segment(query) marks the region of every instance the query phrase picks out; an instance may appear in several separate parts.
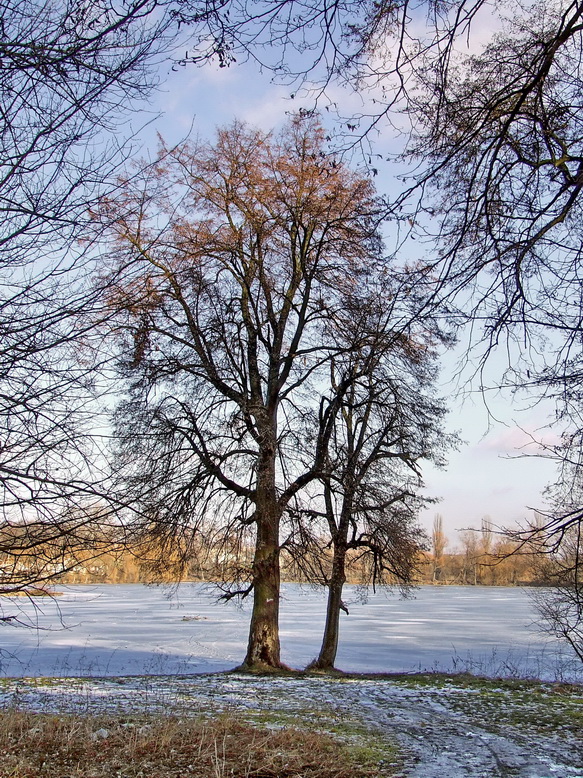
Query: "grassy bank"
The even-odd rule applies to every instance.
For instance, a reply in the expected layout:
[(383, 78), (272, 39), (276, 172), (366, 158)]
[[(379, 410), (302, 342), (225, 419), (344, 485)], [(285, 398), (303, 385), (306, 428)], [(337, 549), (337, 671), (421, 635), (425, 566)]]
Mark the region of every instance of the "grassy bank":
[(374, 752), (324, 734), (295, 728), (275, 728), (254, 726), (231, 715), (211, 719), (143, 718), (59, 716), (11, 711), (0, 714), (0, 776), (14, 778), (111, 778), (119, 776), (126, 778), (234, 778), (361, 778), (392, 774), (382, 769)]
[(231, 778), (402, 778), (415, 769), (422, 775), (461, 778), (468, 775), (514, 775), (518, 769), (538, 778), (561, 774), (561, 778), (583, 778), (583, 688), (579, 685), (485, 678), (462, 674), (370, 675), (285, 673), (266, 676), (225, 673), (193, 676), (135, 676), (100, 678), (1, 679), (0, 689), (0, 778)]

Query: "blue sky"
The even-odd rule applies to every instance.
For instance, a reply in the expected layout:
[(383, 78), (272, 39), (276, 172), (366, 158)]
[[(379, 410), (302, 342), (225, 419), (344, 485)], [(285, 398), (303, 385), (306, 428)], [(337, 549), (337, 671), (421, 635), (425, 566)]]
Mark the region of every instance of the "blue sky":
[[(545, 428), (551, 413), (550, 406), (534, 405), (528, 397), (517, 398), (494, 391), (487, 393), (487, 407), (481, 394), (477, 391), (465, 397), (458, 395), (455, 376), (457, 354), (447, 354), (444, 358), (439, 392), (448, 399), (451, 408), (448, 425), (450, 431), (457, 430), (464, 441), (459, 450), (451, 454), (447, 471), (425, 470), (427, 494), (442, 500), (425, 512), (422, 519), (425, 526), (430, 527), (435, 513), (442, 513), (446, 531), (455, 545), (455, 529), (479, 526), (482, 517), (489, 516), (496, 525), (509, 526), (533, 516), (526, 507), (545, 507), (542, 492), (554, 476), (554, 466), (550, 461), (538, 458), (525, 458), (524, 454), (537, 452), (530, 435), (552, 443), (557, 436)], [(261, 73), (251, 62), (222, 69), (215, 65), (181, 67), (176, 73), (165, 65), (159, 74), (163, 83), (155, 101), (151, 102), (150, 113), (141, 112), (135, 116), (136, 127), (151, 119), (139, 136), (144, 156), (152, 155), (156, 148), (156, 133), (161, 133), (168, 144), (180, 141), (190, 133), (206, 138), (211, 137), (216, 127), (240, 119), (266, 130), (274, 128), (285, 121), (287, 113), (299, 109), (302, 99), (290, 99), (293, 88), (271, 83), (269, 73)], [(386, 163), (375, 182), (380, 192), (389, 191), (394, 186), (390, 165)], [(358, 96), (342, 92), (337, 86), (331, 96), (348, 109), (357, 105)], [(504, 356), (500, 354), (492, 360), (489, 370), (489, 383), (494, 384), (504, 367)], [(386, 152), (395, 147), (388, 130), (377, 141), (380, 150)]]

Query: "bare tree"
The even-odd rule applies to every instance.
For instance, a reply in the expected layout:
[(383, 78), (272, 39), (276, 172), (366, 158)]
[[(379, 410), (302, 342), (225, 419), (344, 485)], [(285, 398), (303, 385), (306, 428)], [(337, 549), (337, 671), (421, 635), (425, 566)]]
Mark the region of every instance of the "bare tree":
[[(400, 241), (407, 236), (431, 241), (419, 282), (428, 281), (428, 299), (457, 305), (460, 323), (470, 323), (480, 353), (484, 359), (504, 341), (508, 356), (508, 368), (498, 383), (556, 400), (558, 420), (565, 426), (564, 445), (548, 452), (560, 463), (581, 462), (581, 358), (580, 333), (583, 305), (580, 280), (583, 166), (582, 95), (583, 11), (580, 1), (490, 5), (480, 0), (456, 0), (450, 3), (369, 2), (323, 3), (319, 0), (249, 3), (243, 1), (220, 9), (210, 20), (210, 39), (222, 46), (227, 59), (245, 51), (293, 85), (293, 92), (312, 92), (315, 102), (326, 99), (326, 89), (332, 82), (357, 91), (362, 98), (362, 111), (342, 117), (339, 129), (345, 147), (367, 140), (370, 147), (369, 166), (376, 170), (385, 160), (375, 153), (371, 130), (395, 134), (395, 123), (411, 164), (404, 189), (387, 197), (387, 213), (391, 215)], [(490, 14), (492, 36), (476, 55), (463, 54), (479, 14)], [(554, 518), (566, 528), (582, 519), (580, 506), (572, 514)], [(337, 93), (328, 98), (327, 109), (343, 114)]]
[(432, 561), (433, 567), (433, 581), (437, 581), (441, 580), (442, 574), (444, 552), (447, 544), (447, 539), (443, 530), (443, 518), (441, 514), (435, 514), (433, 524), (431, 538)]
[[(7, 564), (0, 567), (0, 588), (21, 588), (59, 574), (59, 564), (22, 565), (23, 543), (30, 549), (47, 548), (47, 539), (66, 535), (66, 545), (72, 549), (75, 525), (81, 529), (94, 521), (100, 497), (108, 492), (103, 473), (96, 465), (102, 460), (95, 420), (96, 406), (91, 406), (93, 356), (82, 344), (92, 309), (97, 318), (100, 299), (90, 278), (94, 265), (87, 244), (91, 209), (105, 192), (115, 189), (118, 168), (131, 152), (129, 112), (150, 94), (158, 79), (154, 72), (163, 54), (168, 57), (182, 20), (194, 24), (195, 2), (146, 0), (77, 2), (73, 0), (0, 0), (0, 274), (0, 504), (0, 543)], [(18, 576), (10, 559), (13, 551), (20, 561)], [(189, 19), (178, 18), (177, 11), (190, 14)], [(198, 7), (198, 19), (204, 17), (204, 8)], [(15, 549), (9, 545), (18, 536)]]
[(538, 514), (526, 532), (516, 533), (523, 552), (529, 555), (535, 568), (538, 581), (545, 586), (533, 590), (531, 597), (539, 614), (542, 629), (570, 646), (582, 662), (583, 660), (583, 526), (580, 520), (566, 522), (564, 517), (572, 517), (578, 513), (581, 502), (581, 471), (576, 467), (568, 479), (559, 484), (552, 490), (553, 508), (550, 515)]
[[(504, 342), (508, 361), (499, 383), (530, 395), (554, 400), (556, 410), (553, 422), (564, 427), (562, 443), (547, 448), (545, 455), (555, 457), (559, 467), (558, 482), (566, 481), (581, 464), (581, 319), (583, 308), (580, 282), (582, 203), (581, 199), (583, 144), (581, 63), (583, 51), (583, 10), (579, 2), (527, 6), (505, 22), (504, 28), (477, 56), (461, 57), (445, 76), (430, 70), (425, 78), (425, 90), (416, 112), (418, 135), (410, 150), (422, 169), (414, 187), (420, 195), (420, 209), (414, 218), (434, 235), (441, 250), (426, 272), (457, 302), (461, 319), (484, 325), (472, 329), (479, 334), (482, 363)], [(568, 513), (549, 516), (545, 527), (525, 527), (524, 540), (533, 532), (557, 539), (562, 531), (581, 521), (581, 507), (573, 505)]]
[(341, 599), (348, 568), (360, 566), (362, 583), (399, 585), (403, 591), (412, 584), (426, 537), (416, 522), (420, 508), (432, 500), (421, 498), (421, 463), (428, 460), (442, 465), (444, 452), (453, 440), (440, 429), (445, 407), (430, 394), (435, 354), (433, 348), (440, 335), (420, 320), (410, 322), (406, 332), (402, 329), (405, 307), (398, 288), (380, 285), (364, 304), (364, 312), (356, 305), (347, 306), (347, 327), (361, 339), (361, 344), (330, 364), (332, 399), (337, 405), (322, 486), (323, 514), (332, 551), (331, 568), (324, 578), (329, 591), (325, 627), (320, 654), (309, 667), (328, 670), (334, 667), (338, 647), (340, 611), (346, 609)]
[[(186, 53), (185, 61), (199, 62), (203, 57), (216, 56), (223, 67), (242, 57), (249, 57), (290, 87), (290, 98), (297, 95), (312, 96), (314, 108), (324, 103), (327, 110), (341, 119), (336, 131), (344, 147), (350, 147), (366, 140), (371, 130), (393, 128), (395, 112), (407, 106), (418, 83), (419, 72), (426, 69), (426, 57), (431, 53), (435, 70), (445, 79), (457, 39), (467, 34), (476, 15), (486, 4), (485, 0), (456, 0), (445, 5), (435, 0), (403, 1), (350, 0), (346, 2), (315, 0), (237, 0), (232, 2), (212, 4), (213, 12), (206, 15), (192, 50)], [(329, 94), (338, 83), (349, 92), (354, 91), (361, 97), (362, 110), (345, 114), (336, 94)], [(366, 100), (369, 91), (373, 99)]]
[(324, 133), (315, 121), (297, 116), (277, 138), (237, 124), (219, 131), (215, 144), (188, 144), (162, 152), (157, 166), (145, 171), (141, 190), (130, 180), (121, 196), (104, 205), (104, 219), (111, 218), (116, 244), (110, 260), (110, 307), (117, 312), (113, 333), (120, 333), (119, 363), (129, 396), (117, 411), (117, 429), (122, 441), (122, 488), (133, 496), (156, 533), (172, 538), (202, 531), (206, 522), (229, 532), (251, 528), (255, 534), (254, 563), (225, 595), (255, 596), (244, 668), (281, 667), (278, 627), (282, 515), (297, 495), (321, 470), (330, 428), (324, 424), (304, 464), (297, 453), (314, 416), (314, 389), (339, 347), (328, 336), (327, 325), (337, 314), (348, 289), (356, 287), (376, 261), (380, 246), (374, 218), (378, 207), (371, 184), (324, 153)]
[[(559, 484), (574, 483), (583, 463), (581, 322), (583, 318), (581, 274), (583, 161), (583, 107), (582, 103), (583, 7), (579, 1), (514, 4), (459, 0), (449, 3), (369, 2), (323, 3), (319, 0), (249, 3), (243, 1), (212, 17), (211, 30), (229, 56), (248, 51), (293, 85), (293, 91), (311, 92), (315, 101), (328, 99), (327, 108), (340, 114), (341, 146), (367, 143), (369, 166), (375, 173), (385, 160), (374, 152), (371, 130), (389, 132), (401, 139), (412, 164), (403, 190), (387, 198), (387, 212), (393, 219), (399, 242), (410, 238), (428, 241), (429, 249), (419, 273), (419, 284), (426, 284), (427, 300), (457, 308), (458, 322), (469, 325), (477, 355), (477, 370), (469, 357), (471, 375), (484, 388), (482, 369), (492, 353), (505, 349), (507, 368), (497, 379), (498, 385), (555, 401), (555, 419), (564, 428), (560, 445), (547, 447), (544, 455), (556, 458)], [(577, 504), (562, 512), (551, 510), (542, 526), (526, 525), (516, 539), (519, 547), (532, 541), (556, 552), (583, 525), (583, 505)], [(480, 52), (469, 56), (461, 53), (479, 14), (490, 12), (495, 32)], [(326, 89), (333, 81), (358, 92), (363, 110), (344, 117), (336, 95), (327, 98)]]
[(157, 4), (140, 0), (117, 6), (100, 0), (90, 5), (71, 2), (0, 2), (0, 103), (3, 121), (0, 130), (0, 272), (3, 280), (0, 295), (0, 426), (2, 442), (0, 453), (0, 541), (5, 561), (0, 570), (0, 587), (10, 589), (44, 581), (60, 572), (56, 559), (40, 564), (40, 550), (62, 535), (66, 546), (73, 546), (74, 528), (92, 520), (81, 508), (88, 491), (89, 438), (79, 423), (79, 415), (87, 406), (87, 364), (82, 354), (69, 346), (83, 331), (79, 316), (89, 303), (83, 283), (88, 261), (77, 241), (86, 229), (88, 208), (124, 155), (112, 132), (119, 127), (123, 106), (149, 89), (148, 64), (159, 50), (164, 29), (163, 18), (147, 20)]
[(533, 590), (530, 596), (540, 617), (542, 630), (567, 643), (573, 650), (579, 659), (583, 662), (583, 541), (581, 525), (577, 524), (569, 529), (560, 547), (554, 553), (545, 553), (538, 556), (537, 572), (541, 580), (546, 583), (547, 587)]

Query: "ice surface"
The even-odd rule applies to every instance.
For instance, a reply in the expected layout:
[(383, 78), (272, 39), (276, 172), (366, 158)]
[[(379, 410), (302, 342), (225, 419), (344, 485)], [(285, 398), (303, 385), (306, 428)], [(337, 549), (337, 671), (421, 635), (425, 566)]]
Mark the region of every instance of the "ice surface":
[[(230, 669), (244, 659), (250, 607), (219, 603), (209, 586), (184, 583), (172, 597), (165, 588), (136, 585), (60, 586), (61, 595), (52, 600), (45, 598), (32, 602), (2, 598), (3, 613), (33, 624), (33, 629), (4, 622), (0, 636), (0, 672), (5, 676), (98, 676), (202, 673)], [(424, 670), (465, 670), (491, 675), (534, 676), (549, 679), (577, 680), (580, 666), (557, 643), (540, 634), (533, 625), (535, 618), (527, 593), (516, 588), (456, 587), (426, 587), (417, 590), (414, 598), (405, 600), (385, 592), (370, 593), (363, 602), (359, 590), (347, 586), (346, 599), (351, 615), (341, 617), (341, 642), (336, 666), (351, 672), (394, 672)], [(287, 583), (283, 588), (281, 611), (282, 659), (292, 667), (304, 667), (318, 652), (324, 620), (325, 592)]]

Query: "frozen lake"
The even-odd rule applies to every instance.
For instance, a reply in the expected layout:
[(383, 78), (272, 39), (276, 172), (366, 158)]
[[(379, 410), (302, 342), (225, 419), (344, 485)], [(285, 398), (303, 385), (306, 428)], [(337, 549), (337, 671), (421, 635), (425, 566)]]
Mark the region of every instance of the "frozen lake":
[[(231, 669), (244, 659), (250, 605), (217, 604), (213, 591), (199, 584), (183, 584), (171, 598), (165, 588), (134, 585), (60, 586), (61, 595), (54, 600), (45, 598), (29, 601), (2, 598), (3, 615), (13, 615), (21, 608), (20, 618), (34, 623), (34, 629), (5, 623), (0, 626), (0, 673), (4, 676), (87, 676), (200, 673)], [(468, 671), (491, 675), (535, 676), (550, 679), (581, 680), (583, 667), (568, 651), (536, 630), (535, 615), (526, 592), (515, 588), (460, 587), (425, 587), (416, 590), (413, 599), (400, 599), (398, 595), (378, 592), (361, 601), (354, 587), (346, 587), (350, 616), (341, 615), (341, 642), (336, 666), (348, 672), (409, 672), (419, 670)], [(317, 655), (323, 626), (325, 597), (323, 591), (288, 583), (284, 585), (281, 612), (282, 659), (292, 667), (303, 668)]]

